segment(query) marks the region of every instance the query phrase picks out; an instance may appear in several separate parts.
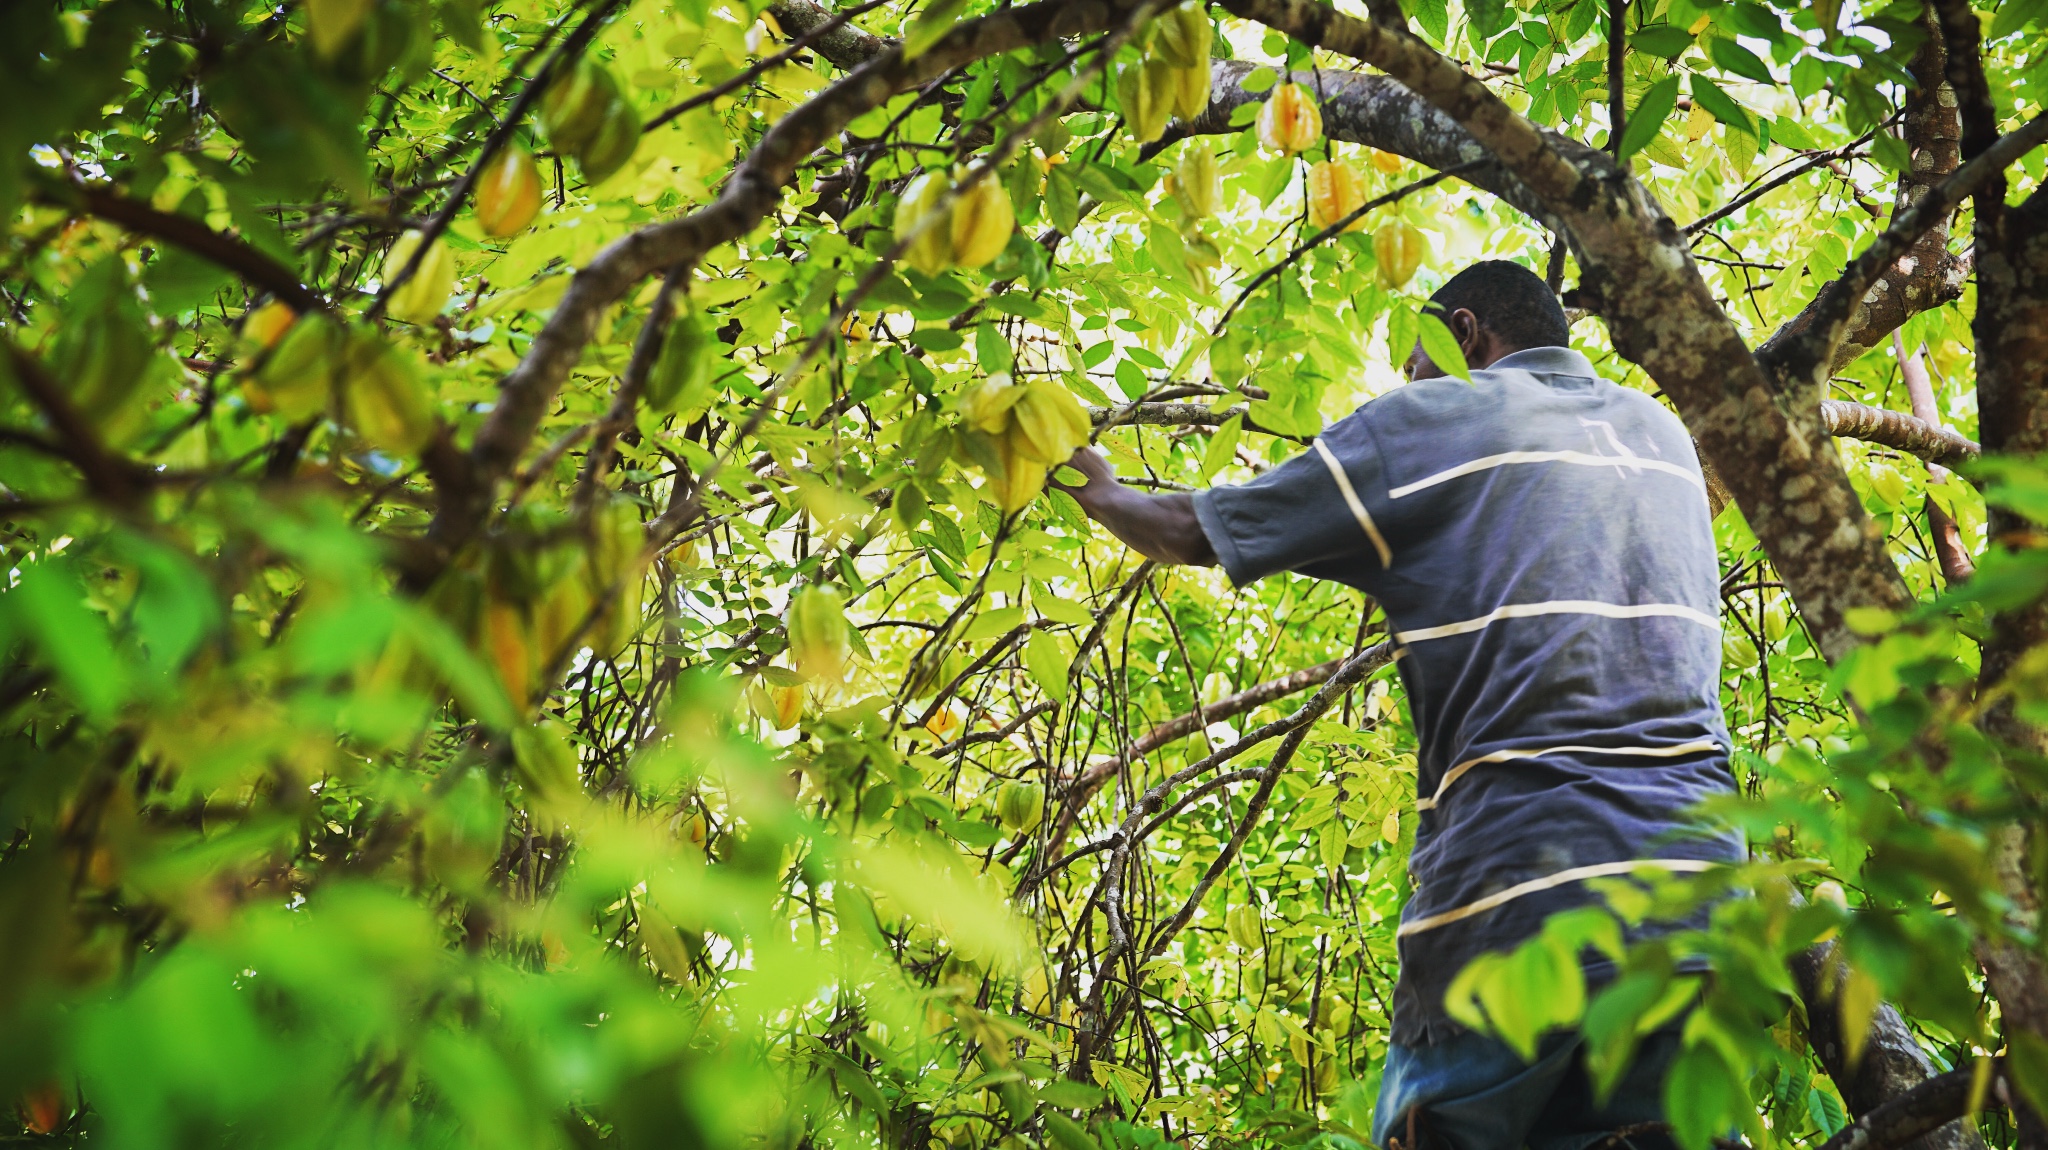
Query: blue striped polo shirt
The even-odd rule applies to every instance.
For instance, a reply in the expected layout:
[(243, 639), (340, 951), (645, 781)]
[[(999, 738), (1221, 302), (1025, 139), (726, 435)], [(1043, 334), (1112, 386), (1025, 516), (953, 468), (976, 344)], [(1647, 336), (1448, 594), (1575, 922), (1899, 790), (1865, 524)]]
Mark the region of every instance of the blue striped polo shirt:
[(1370, 402), (1328, 428), (1307, 451), (1241, 486), (1221, 486), (1194, 496), (1199, 521), (1228, 575), (1239, 586), (1283, 570), (1361, 588), (1384, 608), (1418, 741), (1418, 826), (1410, 868), (1415, 888), (1401, 916), (1393, 1040), (1410, 1046), (1435, 1042), (1459, 1033), (1442, 1009), (1445, 990), (1472, 957), (1526, 940), (1549, 914), (1596, 899), (1586, 880), (1654, 869), (1692, 872), (1744, 857), (1740, 834), (1700, 831), (1686, 812), (1705, 797), (1733, 789), (1719, 691), (1718, 567), (1704, 482), (1691, 440), (1679, 420), (1649, 396), (1599, 378), (1587, 358), (1563, 347), (1517, 351), (1471, 377), (1417, 381)]

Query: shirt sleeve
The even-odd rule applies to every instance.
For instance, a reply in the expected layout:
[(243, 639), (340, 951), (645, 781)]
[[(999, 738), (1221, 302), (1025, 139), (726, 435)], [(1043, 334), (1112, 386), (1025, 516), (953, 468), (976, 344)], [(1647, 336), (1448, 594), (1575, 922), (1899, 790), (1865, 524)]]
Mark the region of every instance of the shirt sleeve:
[(1336, 561), (1359, 562), (1361, 573), (1380, 571), (1391, 563), (1391, 553), (1366, 502), (1365, 493), (1383, 490), (1381, 461), (1362, 410), (1333, 425), (1306, 451), (1244, 485), (1216, 487), (1196, 494), (1193, 502), (1202, 529), (1234, 586), (1241, 587), (1278, 571), (1295, 571)]

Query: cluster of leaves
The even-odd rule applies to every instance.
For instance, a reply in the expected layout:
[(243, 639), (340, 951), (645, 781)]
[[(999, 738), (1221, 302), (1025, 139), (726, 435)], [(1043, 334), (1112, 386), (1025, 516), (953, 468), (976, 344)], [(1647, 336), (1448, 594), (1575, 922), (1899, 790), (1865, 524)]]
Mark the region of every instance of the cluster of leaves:
[[(1501, 203), (1448, 181), (1412, 191), (1368, 221), (1405, 220), (1429, 245), (1417, 278), (1383, 276), (1368, 233), (1340, 235), (1299, 255), (1308, 161), (1357, 163), (1367, 198), (1402, 190), (1419, 171), (1327, 139), (1303, 157), (1262, 150), (1250, 105), (1163, 149), (1130, 138), (1109, 75), (1144, 58), (1143, 37), (1049, 44), (967, 64), (860, 116), (803, 163), (776, 215), (600, 311), (516, 469), (476, 522), (449, 524), (459, 457), (606, 245), (712, 202), (736, 160), (845, 70), (814, 49), (786, 56), (775, 14), (702, 0), (12, 4), (0, 13), (0, 216), (5, 219), (0, 538), (0, 1089), (38, 1139), (137, 1146), (370, 1141), (493, 1146), (706, 1143), (1151, 1147), (1168, 1140), (1361, 1141), (1383, 1056), (1413, 813), (1413, 741), (1390, 668), (1309, 707), (1283, 693), (1246, 708), (1235, 694), (1370, 646), (1385, 620), (1348, 590), (1290, 577), (1233, 592), (1220, 575), (1140, 565), (1057, 491), (1004, 515), (959, 407), (991, 373), (1054, 380), (1094, 406), (1192, 399), (1204, 419), (1106, 429), (1098, 440), (1124, 472), (1163, 489), (1248, 478), (1397, 377), (1396, 354), (1435, 330), (1414, 304), (1470, 258), (1543, 259), (1549, 237)], [(1684, 73), (1694, 110), (1681, 132), (1623, 140), (1664, 202), (1702, 211), (1736, 197), (1735, 179), (1879, 135), (1717, 223), (1717, 284), (1764, 330), (1794, 314), (1870, 232), (1861, 180), (1883, 180), (1917, 16), (1667, 0), (1628, 9), (1630, 122), (1665, 125)], [(1894, 791), (1814, 788), (1823, 769), (1871, 779), (1907, 745), (1895, 733), (1851, 750), (1848, 715), (1743, 525), (1723, 518), (1731, 642), (1726, 694), (1751, 803), (1724, 813), (1760, 827), (1782, 874), (1817, 856), (1845, 882), (1924, 823), (1898, 821), (1909, 776), (1925, 811), (2007, 812), (1974, 781), (1887, 766)], [(1720, 1083), (1683, 1127), (1692, 1140), (1769, 1113), (1776, 1139), (1832, 1132), (1843, 1116), (1765, 974), (1793, 941), (1842, 924), (1862, 971), (1909, 1007), (1951, 1063), (1996, 1030), (1955, 992), (1969, 959), (1916, 861), (1873, 897), (1916, 909), (1897, 930), (1745, 902), (1774, 924), (1755, 950), (1724, 953), (1751, 1011), (1699, 1035), (1683, 1081)], [(1602, 5), (1414, 4), (1425, 37), (1480, 52), (1531, 116), (1584, 138), (1605, 122)], [(985, 267), (929, 273), (888, 265), (898, 200), (912, 180), (994, 155), (1020, 229)], [(647, 131), (599, 183), (528, 122), (547, 78), (598, 66)], [(458, 194), (489, 140), (536, 153), (548, 196), (533, 228), (494, 238)], [(279, 403), (275, 345), (254, 318), (274, 299), (340, 331), (311, 411)], [(1931, 590), (1918, 465), (1859, 450), (1856, 469), (1920, 587)], [(1991, 21), (1993, 71), (2016, 108), (2040, 105), (2040, 10), (2007, 0)], [(1218, 17), (1213, 50), (1254, 63), (1243, 90), (1266, 92), (1284, 70), (1340, 67), (1281, 36)], [(443, 225), (453, 290), (380, 319), (412, 256), (399, 237)], [(1914, 320), (1966, 430), (1969, 350), (1957, 308)], [(965, 6), (867, 8), (861, 31), (929, 48)], [(1165, 185), (1197, 148), (1214, 155), (1223, 193), (1206, 217)], [(784, 622), (801, 588), (828, 589), (843, 640)], [(1207, 758), (1219, 776), (1177, 790), (1133, 822), (1148, 789)], [(1928, 487), (1982, 543), (1982, 505), (1959, 483)], [(1889, 370), (1873, 355), (1842, 381), (1861, 400), (1889, 397)], [(1571, 963), (1550, 963), (1522, 997), (1570, 1004)], [(1612, 375), (1647, 387), (1586, 322), (1574, 337)], [(843, 675), (789, 650), (796, 639), (846, 648)], [(643, 328), (669, 337), (671, 353), (634, 368)], [(1569, 948), (1601, 929), (1580, 918), (1557, 927)], [(651, 402), (611, 415), (628, 380)]]

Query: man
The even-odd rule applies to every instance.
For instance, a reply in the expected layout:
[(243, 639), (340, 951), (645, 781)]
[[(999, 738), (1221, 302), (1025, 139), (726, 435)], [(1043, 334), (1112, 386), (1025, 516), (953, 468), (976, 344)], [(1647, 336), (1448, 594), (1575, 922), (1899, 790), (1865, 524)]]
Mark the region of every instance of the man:
[[(1160, 562), (1222, 566), (1237, 587), (1283, 570), (1360, 587), (1385, 610), (1419, 745), (1414, 891), (1401, 917), (1392, 1040), (1374, 1124), (1374, 1142), (1484, 1150), (1578, 1150), (1662, 1119), (1661, 1082), (1678, 1046), (1672, 1028), (1645, 1040), (1636, 1064), (1606, 1105), (1593, 1103), (1576, 1034), (1551, 1035), (1531, 1067), (1496, 1040), (1459, 1028), (1443, 1011), (1447, 985), (1475, 955), (1510, 948), (1538, 931), (1546, 915), (1597, 899), (1585, 880), (1647, 871), (1697, 871), (1743, 857), (1739, 836), (1704, 837), (1687, 826), (1687, 808), (1733, 786), (1719, 701), (1718, 564), (1701, 470), (1683, 424), (1650, 397), (1599, 378), (1587, 358), (1569, 348), (1568, 320), (1540, 278), (1515, 263), (1487, 261), (1463, 270), (1432, 297), (1472, 370), (1470, 384), (1449, 376), (1417, 346), (1404, 367), (1413, 383), (1372, 401), (1328, 428), (1309, 450), (1242, 486), (1155, 497), (1120, 485), (1101, 456), (1084, 448), (1070, 463), (1088, 482), (1068, 489), (1092, 517), (1134, 548)], [(1612, 1145), (1669, 1146), (1655, 1131), (1613, 1139)]]

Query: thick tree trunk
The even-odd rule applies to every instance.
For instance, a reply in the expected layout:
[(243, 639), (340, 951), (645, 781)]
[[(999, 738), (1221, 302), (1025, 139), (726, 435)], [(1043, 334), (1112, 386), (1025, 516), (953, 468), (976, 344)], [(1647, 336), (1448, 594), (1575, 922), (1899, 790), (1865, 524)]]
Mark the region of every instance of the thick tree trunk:
[[(2003, 207), (1980, 195), (1977, 201), (1977, 242), (1980, 250), (1978, 308), (1973, 329), (1977, 346), (1980, 423), (1987, 451), (2034, 456), (2048, 449), (2048, 294), (2048, 190), (2038, 190), (2019, 207)], [(1978, 953), (2007, 1025), (2048, 1040), (2048, 972), (2039, 955), (2011, 942), (1986, 942)], [(2014, 928), (2030, 933), (2040, 930), (2041, 838), (2039, 828), (2018, 822), (2006, 829), (1997, 848), (1996, 869)], [(1999, 684), (2027, 651), (2048, 641), (2048, 604), (1996, 615), (1991, 637), (1983, 647), (1980, 693)], [(2038, 754), (2048, 751), (2048, 731), (2022, 720), (2005, 701), (1989, 709), (1983, 724), (2001, 740)], [(1994, 507), (1989, 520), (1994, 548), (2030, 527), (2012, 513)], [(2048, 1126), (2039, 1115), (2024, 1115), (2021, 1145), (2032, 1148), (2048, 1146)]]
[[(1845, 1047), (1837, 991), (1842, 982), (1842, 963), (1832, 942), (1806, 950), (1793, 961), (1792, 969), (1806, 1013), (1808, 1040), (1854, 1117), (1861, 1118), (1934, 1076), (1934, 1067), (1897, 1011), (1888, 1004), (1879, 1006), (1859, 1061), (1851, 1064)], [(1908, 1150), (1981, 1150), (1984, 1142), (1970, 1123), (1958, 1120), (1907, 1145)]]

